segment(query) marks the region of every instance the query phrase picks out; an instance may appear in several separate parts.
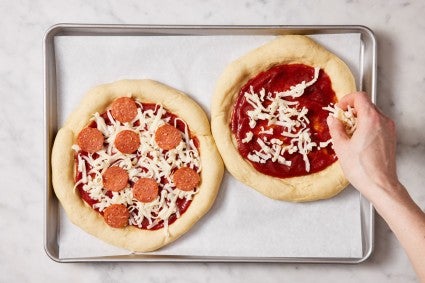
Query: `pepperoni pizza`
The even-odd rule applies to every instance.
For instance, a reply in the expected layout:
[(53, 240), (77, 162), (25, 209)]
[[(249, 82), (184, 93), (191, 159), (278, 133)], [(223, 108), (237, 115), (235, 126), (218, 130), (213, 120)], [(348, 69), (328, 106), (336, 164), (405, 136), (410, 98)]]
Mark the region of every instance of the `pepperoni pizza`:
[(196, 103), (180, 92), (157, 82), (146, 80), (126, 80), (96, 87), (88, 93), (57, 134), (52, 152), (52, 179), (55, 192), (71, 221), (93, 235), (111, 244), (134, 251), (153, 251), (175, 240), (188, 230), (208, 211), (216, 197), (223, 173), (223, 165), (210, 132), (206, 115)]
[(309, 201), (328, 198), (340, 192), (348, 183), (337, 161), (326, 122), (329, 112), (336, 113), (335, 103), (343, 96), (355, 90), (355, 81), (349, 69), (344, 62), (306, 36), (287, 35), (279, 37), (230, 64), (219, 78), (212, 104), (212, 132), (227, 169), (239, 180), (271, 198), (290, 201)]

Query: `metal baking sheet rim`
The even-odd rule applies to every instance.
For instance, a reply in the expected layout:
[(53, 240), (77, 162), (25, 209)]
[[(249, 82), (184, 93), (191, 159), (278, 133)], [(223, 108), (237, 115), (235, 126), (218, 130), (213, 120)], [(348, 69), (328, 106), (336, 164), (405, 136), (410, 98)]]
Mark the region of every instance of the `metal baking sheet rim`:
[[(298, 263), (361, 263), (370, 257), (374, 249), (374, 228), (375, 214), (373, 205), (360, 195), (361, 208), (361, 220), (363, 233), (362, 238), (364, 249), (362, 258), (296, 257), (234, 257), (188, 256), (182, 255), (176, 256), (141, 254), (131, 253), (127, 255), (72, 258), (59, 258), (59, 246), (57, 241), (58, 225), (58, 201), (54, 195), (51, 182), (50, 155), (54, 137), (53, 129), (58, 127), (52, 123), (52, 111), (56, 96), (56, 77), (54, 45), (53, 41), (55, 36), (63, 35), (85, 36), (96, 36), (100, 35), (111, 36), (129, 35), (133, 36), (154, 35), (160, 36), (173, 35), (270, 35), (293, 34), (305, 34), (360, 33), (362, 41), (359, 89), (369, 93), (373, 102), (376, 103), (377, 49), (376, 39), (372, 30), (367, 27), (359, 25), (293, 25), (289, 26), (281, 25), (267, 25), (263, 26), (245, 25), (230, 26), (210, 25), (137, 25), (79, 24), (56, 24), (49, 28), (45, 34), (43, 44), (44, 66), (44, 153), (45, 163), (44, 186), (45, 190), (44, 205), (44, 250), (51, 259), (57, 262), (275, 262)], [(53, 218), (55, 219), (55, 225), (51, 225)]]

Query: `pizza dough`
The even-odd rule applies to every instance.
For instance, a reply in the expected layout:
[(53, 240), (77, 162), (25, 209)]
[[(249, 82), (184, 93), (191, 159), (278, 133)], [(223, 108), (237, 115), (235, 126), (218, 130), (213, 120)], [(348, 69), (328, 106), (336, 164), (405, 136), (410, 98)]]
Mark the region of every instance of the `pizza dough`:
[[(190, 229), (210, 208), (214, 201), (220, 185), (223, 173), (223, 164), (210, 132), (208, 119), (202, 109), (196, 103), (183, 93), (157, 82), (149, 80), (123, 80), (117, 82), (96, 87), (88, 92), (80, 104), (71, 115), (57, 134), (52, 151), (52, 179), (55, 192), (70, 220), (87, 232), (109, 243), (132, 251), (143, 252), (152, 251), (172, 242)], [(193, 135), (198, 140), (201, 166), (200, 180), (196, 184), (200, 183), (189, 207), (176, 221), (168, 226), (168, 232), (163, 228), (156, 230), (139, 229), (132, 225), (128, 226), (118, 218), (110, 218), (110, 215), (128, 217), (120, 205), (114, 205), (104, 212), (105, 218), (82, 200), (78, 191), (74, 189), (75, 183), (74, 152), (71, 147), (77, 143), (77, 136), (88, 124), (94, 113), (103, 113), (110, 104), (119, 97), (132, 97), (143, 103), (152, 103), (161, 105), (168, 111), (185, 121)], [(111, 191), (120, 190), (127, 184), (128, 177), (119, 170), (104, 173), (108, 176), (118, 176), (116, 180), (108, 185)], [(143, 189), (137, 191), (137, 196), (147, 202), (153, 198), (148, 195), (156, 188), (148, 180), (141, 180)], [(134, 114), (127, 114), (138, 109), (127, 112), (111, 107), (115, 110), (114, 117), (121, 121), (129, 121)], [(120, 150), (130, 152), (134, 151), (134, 144), (123, 142)], [(87, 133), (78, 137), (80, 142), (84, 145), (84, 139), (88, 136), (96, 139), (96, 133)], [(95, 147), (87, 149), (94, 151), (98, 150), (94, 141)], [(144, 192), (148, 183), (149, 192)], [(126, 101), (121, 101), (120, 105), (125, 105)], [(187, 181), (181, 186), (188, 186)], [(172, 136), (171, 143), (175, 142)], [(111, 167), (107, 170), (118, 168)], [(112, 228), (125, 226), (124, 228)]]
[(338, 162), (334, 162), (333, 164), (318, 172), (301, 176), (285, 178), (278, 178), (261, 173), (255, 169), (249, 161), (242, 157), (238, 150), (237, 142), (230, 126), (234, 106), (241, 88), (252, 78), (258, 74), (278, 65), (301, 64), (321, 69), (330, 77), (332, 89), (338, 99), (349, 93), (355, 91), (355, 81), (349, 69), (343, 61), (307, 37), (295, 35), (281, 36), (235, 61), (228, 66), (218, 80), (212, 102), (211, 119), (212, 132), (226, 167), (235, 178), (270, 198), (289, 201), (310, 201), (332, 197), (346, 187), (348, 183)]

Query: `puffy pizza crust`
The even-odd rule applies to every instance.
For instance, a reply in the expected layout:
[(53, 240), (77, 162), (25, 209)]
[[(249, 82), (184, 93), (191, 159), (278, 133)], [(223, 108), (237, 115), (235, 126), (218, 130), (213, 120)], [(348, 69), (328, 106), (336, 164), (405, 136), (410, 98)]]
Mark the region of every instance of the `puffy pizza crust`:
[(310, 201), (329, 198), (337, 194), (347, 186), (348, 182), (343, 173), (338, 161), (325, 169), (319, 172), (304, 176), (288, 178), (277, 178), (260, 173), (246, 160), (238, 153), (236, 141), (231, 131), (230, 124), (233, 106), (240, 90), (250, 78), (276, 65), (300, 63), (315, 67), (319, 67), (327, 73), (331, 80), (333, 89), (338, 99), (356, 90), (354, 77), (346, 64), (336, 56), (306, 36), (294, 35), (287, 35), (278, 37), (274, 40), (252, 51), (229, 65), (224, 71), (218, 80), (212, 102), (211, 119), (212, 133), (227, 169), (235, 178), (265, 195), (274, 199), (298, 202), (305, 201)]
[[(52, 151), (52, 180), (55, 192), (65, 210), (67, 215), (72, 222), (87, 232), (113, 245), (137, 252), (146, 252), (155, 250), (174, 241), (186, 232), (210, 209), (217, 195), (223, 174), (224, 168), (223, 164), (212, 137), (207, 116), (198, 104), (183, 93), (157, 82), (149, 80), (124, 80), (96, 87), (88, 92), (79, 105), (71, 115), (57, 134)], [(89, 120), (95, 112), (103, 113), (114, 99), (123, 96), (136, 97), (140, 102), (162, 104), (166, 110), (171, 112), (186, 121), (193, 134), (198, 138), (200, 146), (200, 155), (202, 167), (201, 174), (201, 183), (199, 189), (187, 211), (169, 227), (169, 236), (161, 229), (151, 231), (129, 226), (121, 229), (113, 228), (106, 224), (102, 216), (86, 204), (80, 197), (79, 192), (74, 190), (74, 154), (71, 147), (74, 143), (79, 132), (87, 125)]]

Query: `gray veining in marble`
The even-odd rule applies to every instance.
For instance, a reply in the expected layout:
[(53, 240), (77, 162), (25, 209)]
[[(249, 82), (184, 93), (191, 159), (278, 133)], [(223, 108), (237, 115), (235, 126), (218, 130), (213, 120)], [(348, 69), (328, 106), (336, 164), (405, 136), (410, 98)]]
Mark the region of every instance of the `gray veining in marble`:
[(187, 264), (164, 263), (160, 264), (61, 264), (54, 262), (46, 256), (43, 250), (43, 75), (42, 41), (45, 31), (53, 24), (63, 22), (89, 23), (156, 24), (359, 24), (368, 26), (375, 31), (378, 39), (379, 62), (378, 105), (397, 122), (399, 136), (398, 159), (399, 176), (420, 206), (425, 208), (425, 163), (425, 91), (425, 30), (425, 1), (295, 1), (248, 1), (152, 1), (106, 1), (102, 0), (84, 1), (0, 0), (0, 119), (0, 186), (2, 194), (0, 201), (0, 282), (112, 282), (133, 280), (151, 282), (272, 282), (280, 281), (301, 282), (416, 282), (416, 278), (405, 254), (386, 224), (378, 216), (376, 226), (376, 249), (370, 260), (358, 265), (339, 265), (235, 263)]

